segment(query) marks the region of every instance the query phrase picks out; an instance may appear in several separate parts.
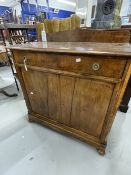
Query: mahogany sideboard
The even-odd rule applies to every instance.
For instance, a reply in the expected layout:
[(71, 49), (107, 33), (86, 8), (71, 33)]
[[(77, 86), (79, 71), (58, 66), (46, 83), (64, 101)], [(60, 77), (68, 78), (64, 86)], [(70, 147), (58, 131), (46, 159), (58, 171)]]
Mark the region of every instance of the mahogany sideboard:
[(30, 122), (34, 121), (47, 126), (60, 132), (68, 134), (81, 140), (95, 147), (101, 155), (104, 155), (107, 143), (107, 136), (111, 128), (118, 108), (122, 98), (131, 73), (131, 45), (124, 43), (111, 43), (69, 42), (41, 42), (37, 43), (30, 43), (22, 45), (18, 45), (7, 47), (12, 50), (14, 62), (22, 88), (28, 109), (28, 117)]

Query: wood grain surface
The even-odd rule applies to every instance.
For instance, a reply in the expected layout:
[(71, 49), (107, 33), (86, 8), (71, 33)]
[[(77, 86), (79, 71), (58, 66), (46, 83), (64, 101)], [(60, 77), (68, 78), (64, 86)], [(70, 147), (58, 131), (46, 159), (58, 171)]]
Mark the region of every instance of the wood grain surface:
[[(29, 120), (37, 122), (45, 125), (60, 132), (68, 134), (94, 146), (100, 154), (104, 155), (107, 141), (107, 137), (112, 126), (117, 110), (122, 98), (131, 73), (131, 54), (129, 50), (130, 45), (124, 44), (116, 46), (114, 50), (119, 50), (123, 45), (123, 49), (120, 51), (119, 56), (113, 51), (113, 44), (106, 45), (105, 47), (110, 45), (112, 48), (107, 48), (107, 54), (105, 54), (101, 51), (96, 55), (96, 50), (90, 51), (92, 52), (85, 51), (88, 44), (96, 49), (97, 47), (102, 49), (102, 45), (97, 46), (95, 43), (94, 45), (87, 43), (83, 44), (79, 43), (71, 46), (72, 43), (67, 43), (64, 45), (55, 44), (49, 46), (49, 48), (44, 49), (31, 46), (30, 48), (25, 45), (21, 48), (11, 47), (13, 52), (15, 65), (24, 94), (29, 113)], [(99, 63), (98, 70), (94, 70), (93, 63)], [(24, 55), (27, 58), (26, 63), (27, 71), (25, 70)], [(59, 50), (54, 52), (54, 47)], [(127, 55), (126, 49), (129, 51)]]
[[(101, 56), (87, 56), (89, 55), (84, 56), (79, 54), (72, 55), (66, 54), (62, 54), (54, 53), (56, 54), (50, 53), (38, 53), (31, 51), (33, 52), (24, 51), (26, 52), (21, 51), (17, 51), (15, 50), (14, 52), (16, 56), (14, 59), (16, 60), (14, 61), (20, 64), (23, 64), (23, 59), (26, 58), (27, 60), (27, 65), (31, 65), (32, 66), (48, 68), (58, 70), (58, 69), (63, 71), (74, 72), (79, 73), (84, 75), (85, 74), (96, 75), (114, 78), (121, 78), (124, 68), (126, 64), (126, 58), (125, 60), (122, 56), (120, 61), (120, 57), (115, 57), (115, 59), (111, 59), (113, 58), (109, 56), (103, 57), (103, 59), (101, 59)], [(99, 66), (99, 70), (93, 70), (93, 66), (94, 64), (98, 64)], [(119, 65), (119, 66), (116, 65), (120, 64)]]
[[(6, 47), (11, 50), (34, 51), (38, 52), (36, 51), (47, 53), (45, 52), (56, 53), (64, 53), (77, 54), (96, 55), (104, 55), (109, 56), (107, 55), (114, 56), (125, 56), (129, 57), (130, 60), (131, 58), (131, 45), (128, 43), (108, 43), (90, 42), (36, 42), (32, 42), (34, 43), (19, 44), (11, 46)], [(115, 60), (115, 57), (114, 58)]]
[(130, 34), (128, 30), (103, 30), (95, 29), (79, 28), (79, 29), (63, 31), (63, 32), (48, 33), (47, 36), (47, 41), (50, 42), (94, 42), (111, 43), (129, 43), (130, 38)]

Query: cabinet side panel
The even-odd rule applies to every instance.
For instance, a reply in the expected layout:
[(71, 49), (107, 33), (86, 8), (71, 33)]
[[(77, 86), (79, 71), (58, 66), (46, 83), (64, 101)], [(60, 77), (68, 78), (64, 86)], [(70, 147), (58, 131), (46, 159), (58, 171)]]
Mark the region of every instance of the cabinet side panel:
[(113, 122), (115, 118), (116, 113), (120, 104), (125, 91), (127, 85), (130, 77), (131, 75), (131, 62), (130, 59), (127, 63), (124, 73), (122, 80), (122, 82), (121, 82), (117, 84), (116, 84), (113, 94), (112, 98), (107, 114), (106, 119), (105, 119), (101, 135), (100, 140), (101, 138), (101, 143), (102, 143), (106, 142), (107, 138), (107, 136), (112, 126)]
[(107, 111), (109, 105), (113, 90), (114, 85), (103, 82), (94, 81), (94, 80), (77, 79), (76, 82), (73, 100), (72, 107), (71, 121), (72, 127), (73, 127), (87, 133), (97, 137), (99, 137), (102, 129), (103, 124)]

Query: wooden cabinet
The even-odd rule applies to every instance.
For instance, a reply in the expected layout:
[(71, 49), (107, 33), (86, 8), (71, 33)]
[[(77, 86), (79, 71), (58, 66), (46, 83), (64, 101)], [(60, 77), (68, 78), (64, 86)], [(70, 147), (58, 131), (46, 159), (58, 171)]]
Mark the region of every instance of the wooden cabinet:
[(52, 45), (47, 48), (41, 47), (36, 49), (33, 45), (31, 48), (27, 45), (23, 46), (22, 49), (20, 47), (16, 48), (12, 46), (11, 48), (13, 52), (15, 65), (24, 94), (29, 113), (29, 121), (35, 121), (48, 126), (58, 131), (69, 134), (96, 147), (100, 154), (104, 154), (106, 145), (107, 136), (110, 130), (118, 107), (122, 97), (131, 72), (130, 61), (130, 56), (131, 54), (124, 56), (125, 52), (119, 55), (115, 53), (110, 49), (107, 54), (102, 54), (106, 52), (99, 51), (99, 54), (95, 52), (95, 44), (93, 49), (95, 54), (88, 52), (85, 47), (85, 44), (81, 46), (83, 49), (77, 47), (72, 50), (67, 51), (66, 47), (62, 51), (61, 44), (56, 51)]

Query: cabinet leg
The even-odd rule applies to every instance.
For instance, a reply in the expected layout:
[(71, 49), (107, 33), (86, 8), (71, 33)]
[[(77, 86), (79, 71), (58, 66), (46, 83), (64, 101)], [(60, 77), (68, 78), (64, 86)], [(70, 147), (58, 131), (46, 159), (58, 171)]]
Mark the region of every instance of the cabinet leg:
[(129, 107), (127, 106), (129, 105), (120, 105), (119, 110), (124, 113), (126, 113), (127, 112)]
[(105, 148), (97, 148), (97, 152), (101, 155), (104, 156), (105, 154)]
[(33, 119), (29, 117), (28, 116), (28, 120), (31, 124), (33, 121)]

